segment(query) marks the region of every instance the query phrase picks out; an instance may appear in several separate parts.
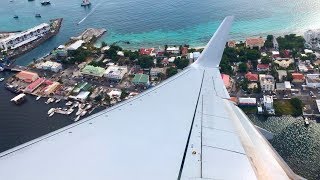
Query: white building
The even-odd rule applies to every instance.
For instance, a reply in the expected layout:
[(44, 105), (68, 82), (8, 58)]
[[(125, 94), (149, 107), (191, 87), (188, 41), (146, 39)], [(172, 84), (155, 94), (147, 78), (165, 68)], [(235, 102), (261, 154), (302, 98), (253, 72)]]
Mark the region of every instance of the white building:
[(257, 102), (256, 103), (256, 98), (246, 98), (242, 97), (238, 99), (239, 101), (239, 105), (246, 106), (255, 106)]
[(263, 97), (263, 101), (265, 109), (268, 110), (273, 110), (273, 97), (268, 95), (264, 95)]
[(260, 74), (259, 77), (261, 88), (262, 91), (274, 91), (275, 87), (275, 82), (274, 77), (270, 75)]
[(198, 59), (200, 57), (201, 53), (199, 52), (192, 52), (194, 53), (189, 53), (188, 55), (188, 59), (190, 59), (194, 61)]
[(45, 61), (47, 62), (42, 62), (38, 64), (36, 64), (36, 67), (39, 69), (49, 70), (54, 72), (58, 72), (58, 71), (62, 70), (62, 64), (55, 62), (49, 61)]
[(161, 73), (165, 74), (165, 68), (151, 68), (150, 72), (150, 76), (153, 77), (157, 77), (159, 73)]
[(81, 47), (84, 42), (83, 40), (78, 40), (68, 46), (67, 49), (67, 50), (72, 51), (76, 50), (80, 47)]
[(316, 38), (319, 39), (320, 39), (320, 30), (309, 30), (304, 33), (304, 38), (306, 41), (306, 43), (311, 44)]
[(15, 49), (19, 47), (27, 44), (42, 37), (42, 36), (50, 31), (50, 27), (49, 24), (45, 23), (39, 25), (27, 30), (10, 36), (4, 39), (0, 40), (0, 48), (6, 51), (9, 49)]
[(180, 53), (180, 51), (179, 47), (169, 47), (165, 50), (169, 53), (178, 54)]
[(106, 77), (111, 80), (121, 81), (124, 76), (128, 71), (127, 67), (125, 66), (116, 66), (112, 65), (114, 66), (109, 66), (105, 72), (105, 77)]
[(306, 83), (307, 87), (312, 88), (319, 88), (320, 86), (320, 74), (307, 74), (306, 77)]

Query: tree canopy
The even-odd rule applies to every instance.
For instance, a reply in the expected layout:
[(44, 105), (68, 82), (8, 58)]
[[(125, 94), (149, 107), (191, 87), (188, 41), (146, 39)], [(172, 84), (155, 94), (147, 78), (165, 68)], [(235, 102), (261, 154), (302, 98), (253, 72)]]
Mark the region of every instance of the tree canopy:
[(289, 34), (291, 35), (286, 35), (283, 37), (279, 36), (277, 39), (279, 45), (279, 49), (281, 50), (286, 49), (294, 50), (292, 49), (303, 49), (304, 47), (305, 40), (304, 39), (302, 36), (296, 36), (296, 34)]

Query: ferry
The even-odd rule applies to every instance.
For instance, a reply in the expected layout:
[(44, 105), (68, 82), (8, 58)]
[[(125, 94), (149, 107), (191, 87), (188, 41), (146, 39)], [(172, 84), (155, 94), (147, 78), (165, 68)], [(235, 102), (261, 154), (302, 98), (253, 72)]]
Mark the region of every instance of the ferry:
[(83, 0), (83, 3), (82, 1), (81, 6), (90, 6), (91, 4), (92, 3), (88, 0)]
[(20, 94), (11, 99), (11, 102), (13, 102), (17, 104), (22, 104), (20, 103), (24, 102), (26, 96), (27, 95), (23, 93), (21, 94)]
[(52, 3), (49, 1), (43, 1), (42, 0), (41, 5), (46, 6), (46, 5), (50, 5)]

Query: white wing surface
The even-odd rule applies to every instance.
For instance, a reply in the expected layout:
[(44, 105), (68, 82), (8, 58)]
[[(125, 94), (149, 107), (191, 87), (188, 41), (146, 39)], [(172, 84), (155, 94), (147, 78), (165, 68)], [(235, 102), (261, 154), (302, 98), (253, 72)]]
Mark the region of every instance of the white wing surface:
[(7, 180), (59, 180), (64, 179), (121, 180), (128, 179), (137, 180), (204, 179), (299, 179), (275, 152), (265, 139), (255, 128), (242, 111), (229, 100), (229, 96), (223, 84), (218, 67), (233, 19), (233, 17), (227, 17), (216, 32), (197, 61), (180, 73), (167, 80), (158, 86), (147, 91), (134, 98), (66, 127), (7, 151), (0, 154), (0, 179)]

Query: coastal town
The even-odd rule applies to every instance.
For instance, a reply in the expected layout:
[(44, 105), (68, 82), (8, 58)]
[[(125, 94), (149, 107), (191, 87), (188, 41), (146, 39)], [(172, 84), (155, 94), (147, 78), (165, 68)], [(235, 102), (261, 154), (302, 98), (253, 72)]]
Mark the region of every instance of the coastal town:
[[(70, 38), (68, 42), (55, 48), (47, 55), (35, 60), (26, 67), (16, 66), (12, 63), (13, 52), (19, 52), (27, 47), (34, 47), (44, 40), (40, 37), (46, 37), (48, 33), (52, 36), (60, 28), (62, 18), (53, 25), (43, 24), (26, 31), (12, 34), (8, 33), (1, 35), (0, 44), (2, 52), (0, 70), (7, 70), (16, 72), (13, 76), (5, 80), (7, 90), (18, 95), (11, 100), (18, 104), (23, 103), (26, 95), (34, 96), (34, 100), (47, 97), (46, 104), (64, 102), (64, 107), (51, 108), (48, 112), (49, 118), (56, 113), (74, 116), (74, 122), (89, 114), (97, 107), (103, 107), (107, 108), (127, 99), (131, 98), (156, 85), (181, 71), (196, 60), (200, 55), (203, 48), (192, 48), (187, 45), (167, 45), (157, 48), (141, 48), (135, 51), (122, 49), (117, 43), (109, 44), (102, 42), (98, 48), (94, 43), (107, 31), (103, 29), (87, 29), (79, 36)], [(253, 113), (268, 115), (282, 115), (305, 116), (308, 124), (308, 119), (314, 119), (320, 115), (320, 76), (318, 67), (320, 63), (319, 43), (320, 32), (308, 30), (303, 36), (297, 36), (293, 34), (277, 37), (270, 35), (266, 37), (253, 37), (247, 38), (243, 41), (229, 41), (226, 46), (220, 66), (221, 76), (232, 100), (248, 114)], [(54, 27), (55, 31), (50, 32), (50, 27)]]

